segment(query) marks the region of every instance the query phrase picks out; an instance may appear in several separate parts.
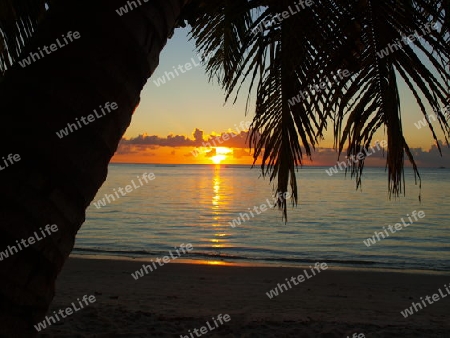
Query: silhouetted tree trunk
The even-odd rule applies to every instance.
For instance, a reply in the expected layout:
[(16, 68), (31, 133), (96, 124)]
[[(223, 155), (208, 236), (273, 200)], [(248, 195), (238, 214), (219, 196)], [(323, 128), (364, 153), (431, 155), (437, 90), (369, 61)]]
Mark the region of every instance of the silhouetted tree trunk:
[[(24, 58), (59, 40), (61, 47), (24, 68), (17, 64), (0, 84), (0, 200), (0, 252), (31, 236), (36, 231), (48, 224), (56, 224), (60, 230), (40, 241), (0, 260), (0, 336), (5, 337), (31, 337), (37, 335), (33, 325), (43, 319), (53, 297), (56, 278), (73, 247), (76, 233), (85, 219), (85, 210), (106, 178), (108, 164), (131, 120), (132, 114), (138, 103), (141, 90), (159, 62), (159, 55), (175, 26), (180, 12), (189, 0), (140, 0), (142, 5), (121, 16), (115, 11), (128, 3), (124, 0), (93, 1), (89, 0), (60, 1), (51, 11), (49, 16), (42, 24), (28, 49), (22, 54)], [(108, 102), (117, 104), (118, 108), (62, 138), (57, 137), (56, 132), (79, 120)], [(63, 37), (69, 32), (79, 32), (79, 38), (65, 44)], [(20, 161), (6, 159), (9, 154), (19, 154)], [(9, 166), (5, 167), (4, 156)], [(86, 294), (91, 294), (92, 290), (86, 290)]]

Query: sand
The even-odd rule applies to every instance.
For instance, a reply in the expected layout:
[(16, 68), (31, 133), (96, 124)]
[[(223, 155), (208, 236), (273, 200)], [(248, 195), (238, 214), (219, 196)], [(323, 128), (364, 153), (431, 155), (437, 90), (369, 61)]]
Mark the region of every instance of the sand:
[[(142, 261), (126, 260), (69, 258), (57, 282), (57, 292), (50, 311), (65, 308), (85, 295), (95, 295), (96, 301), (41, 332), (41, 337), (261, 337), (353, 337), (388, 337), (450, 337), (450, 297), (444, 298), (406, 318), (402, 316), (400, 312), (427, 295), (434, 295), (440, 287), (445, 293), (444, 284), (450, 284), (450, 274), (359, 269), (355, 270), (341, 269), (330, 266), (325, 270), (271, 299), (265, 294), (288, 278), (301, 274), (303, 270), (298, 268), (275, 267), (250, 267), (169, 263), (137, 280), (133, 279), (131, 274), (142, 267)], [(230, 315), (230, 321), (221, 323), (212, 321), (219, 315)], [(213, 329), (202, 335), (201, 326), (207, 326), (207, 320)]]

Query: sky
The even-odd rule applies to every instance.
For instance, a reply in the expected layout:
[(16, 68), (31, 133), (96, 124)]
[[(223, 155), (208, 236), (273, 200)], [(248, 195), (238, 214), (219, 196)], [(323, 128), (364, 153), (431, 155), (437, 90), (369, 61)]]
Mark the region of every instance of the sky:
[[(134, 113), (132, 123), (126, 132), (112, 161), (116, 163), (156, 163), (179, 164), (251, 164), (253, 159), (246, 143), (248, 121), (251, 122), (254, 111), (254, 99), (247, 114), (245, 116), (245, 108), (247, 93), (245, 88), (234, 105), (232, 99), (225, 104), (225, 92), (216, 81), (210, 81), (200, 60), (203, 56), (196, 54), (194, 42), (189, 40), (187, 28), (178, 28), (161, 53), (159, 66), (147, 83), (141, 95), (141, 102)], [(427, 127), (418, 129), (414, 124), (424, 119), (412, 95), (401, 82), (400, 88), (403, 128), (409, 145), (413, 151), (420, 166), (429, 167), (450, 166), (450, 149), (443, 143), (442, 150), (445, 156), (441, 157)], [(325, 134), (325, 140), (321, 142), (312, 157), (312, 162), (305, 158), (304, 165), (329, 166), (336, 164), (337, 154), (333, 149), (333, 136), (331, 131)], [(366, 161), (369, 166), (384, 166), (385, 162), (382, 151), (378, 151)], [(384, 130), (380, 130), (374, 139), (381, 141), (387, 139)], [(442, 132), (438, 132), (439, 139), (445, 141)], [(205, 144), (212, 138), (216, 139), (215, 143)], [(178, 65), (183, 65), (181, 71)], [(434, 123), (437, 131), (438, 124)]]

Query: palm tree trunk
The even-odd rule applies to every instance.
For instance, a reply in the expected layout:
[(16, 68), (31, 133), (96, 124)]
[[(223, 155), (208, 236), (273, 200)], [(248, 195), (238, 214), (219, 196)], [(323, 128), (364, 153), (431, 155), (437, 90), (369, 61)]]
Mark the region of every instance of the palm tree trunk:
[[(116, 0), (101, 1), (71, 0), (57, 3), (39, 29), (32, 43), (22, 55), (26, 56), (54, 43), (58, 37), (61, 43), (68, 32), (79, 32), (80, 37), (25, 67), (17, 66), (9, 71), (0, 86), (0, 193), (0, 253), (28, 238), (46, 224), (56, 224), (59, 230), (23, 250), (10, 250), (8, 258), (0, 256), (0, 337), (32, 337), (37, 334), (33, 326), (43, 319), (54, 295), (56, 278), (73, 247), (76, 233), (85, 220), (85, 210), (106, 178), (108, 165), (139, 101), (140, 91), (159, 63), (159, 55), (174, 27), (182, 9), (189, 0), (138, 0), (134, 1)], [(118, 108), (60, 139), (55, 133), (77, 119), (90, 114), (107, 102), (117, 104)], [(121, 16), (115, 11), (129, 3), (137, 3), (137, 7)], [(9, 154), (18, 154), (21, 160), (4, 163)], [(91, 295), (94, 290), (86, 290), (86, 294)], [(82, 295), (74, 295), (74, 300)]]

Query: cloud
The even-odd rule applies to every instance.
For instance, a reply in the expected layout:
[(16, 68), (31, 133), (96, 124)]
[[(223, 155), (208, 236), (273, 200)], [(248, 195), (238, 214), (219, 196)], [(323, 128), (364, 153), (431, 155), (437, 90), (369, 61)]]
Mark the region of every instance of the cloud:
[(169, 135), (165, 138), (154, 135), (149, 136), (144, 134), (145, 135), (140, 135), (134, 138), (126, 139), (122, 139), (120, 143), (122, 145), (131, 145), (138, 146), (144, 148), (150, 148), (156, 146), (179, 147), (188, 146), (192, 147), (196, 145), (196, 142), (182, 135)]
[(203, 136), (204, 132), (197, 128), (196, 128), (194, 132), (193, 131), (194, 140), (196, 143), (197, 144), (201, 144), (202, 141), (203, 143)]
[[(422, 148), (412, 148), (410, 149), (415, 161), (419, 168), (422, 167), (445, 167), (450, 168), (450, 148), (441, 141), (439, 141), (442, 153), (442, 157), (436, 145), (431, 145), (429, 149), (425, 150)], [(325, 163), (333, 163), (329, 165), (337, 164), (337, 151), (329, 148), (319, 148), (317, 153), (313, 153), (313, 162)], [(386, 151), (377, 151), (367, 158), (366, 164), (370, 166), (384, 166), (386, 162)], [(345, 155), (346, 155), (345, 150), (338, 160), (342, 162), (346, 160)], [(411, 165), (406, 155), (405, 156), (405, 166), (411, 166)]]
[(210, 158), (217, 155), (216, 149), (214, 148), (210, 149), (212, 150), (206, 152), (205, 154), (205, 158), (206, 157)]
[(233, 153), (233, 157), (238, 158), (238, 159), (247, 156), (252, 156), (249, 150), (241, 149), (234, 149)]
[(425, 151), (420, 148), (411, 148), (411, 151), (419, 167), (438, 167), (442, 166), (450, 168), (450, 148), (440, 140), (439, 143), (442, 153), (442, 157), (436, 144), (432, 145), (428, 151)]
[[(128, 139), (124, 137), (120, 142), (116, 155), (122, 156), (122, 161), (128, 156), (156, 156), (154, 151), (159, 149), (164, 153), (163, 157), (167, 157), (168, 153), (175, 158), (175, 150), (181, 150), (177, 153), (186, 158), (193, 157), (193, 150), (204, 157), (209, 158), (217, 155), (214, 147), (228, 147), (233, 149), (233, 157), (237, 159), (241, 158), (245, 156), (250, 156), (246, 142), (249, 132), (247, 131), (240, 131), (240, 129), (225, 131), (219, 134), (212, 132), (211, 135), (205, 135), (204, 131), (196, 127), (191, 137), (183, 135), (176, 135), (170, 134), (165, 137), (154, 135), (142, 134)], [(152, 153), (148, 154), (151, 149)]]
[(238, 133), (234, 131), (224, 132), (217, 135), (209, 135), (206, 139), (203, 131), (197, 128), (192, 132), (193, 139), (183, 135), (175, 135), (171, 134), (166, 137), (162, 137), (155, 135), (142, 134), (130, 139), (123, 138), (119, 145), (119, 153), (123, 153), (127, 151), (132, 152), (139, 148), (140, 150), (153, 149), (163, 146), (168, 147), (202, 147), (209, 148), (214, 147), (247, 148), (246, 141), (248, 135), (248, 131), (242, 131)]
[[(193, 157), (192, 151), (196, 149), (206, 157), (209, 158), (216, 155), (215, 147), (228, 147), (233, 149), (233, 157), (237, 159), (244, 157), (252, 157), (247, 143), (249, 131), (229, 131), (218, 134), (206, 135), (201, 129), (197, 128), (193, 132), (191, 138), (183, 135), (175, 135), (171, 134), (165, 137), (143, 134), (133, 138), (127, 139), (123, 138), (120, 143), (117, 152), (118, 155), (136, 155), (157, 156), (154, 151), (161, 147), (166, 147), (181, 148), (181, 155), (185, 157)], [(442, 152), (442, 157), (436, 145), (431, 145), (427, 151), (422, 148), (410, 148), (419, 167), (450, 167), (450, 148), (441, 141), (439, 141)], [(338, 162), (338, 155), (336, 151), (330, 148), (318, 148), (312, 155), (312, 163), (305, 158), (305, 162), (309, 165), (328, 166), (333, 166)], [(386, 162), (386, 153), (382, 151), (376, 151), (366, 159), (366, 165), (371, 166), (384, 166)], [(339, 160), (341, 162), (346, 160), (344, 151)], [(409, 161), (405, 155), (405, 165), (410, 166)], [(175, 150), (171, 150), (171, 155), (176, 155)], [(183, 146), (187, 152), (182, 151)], [(148, 150), (152, 150), (151, 154)]]

